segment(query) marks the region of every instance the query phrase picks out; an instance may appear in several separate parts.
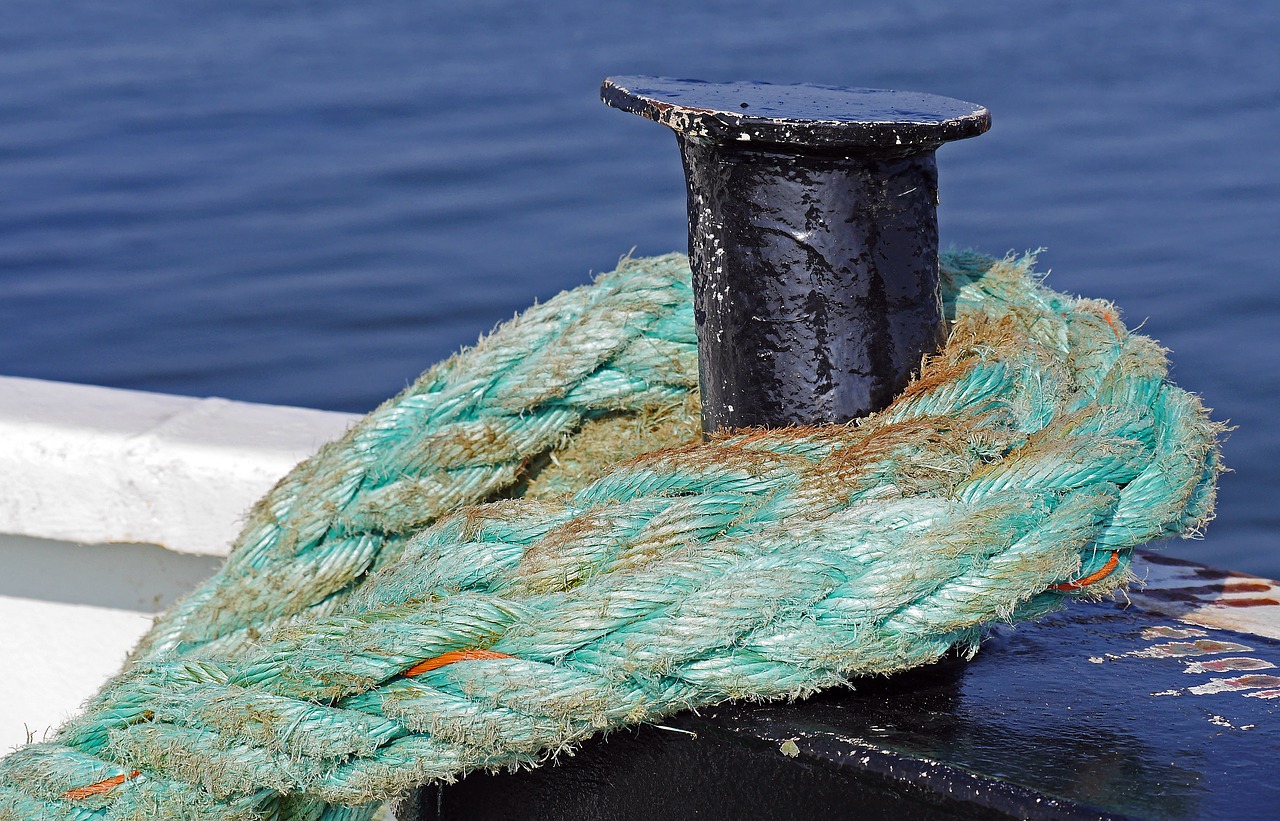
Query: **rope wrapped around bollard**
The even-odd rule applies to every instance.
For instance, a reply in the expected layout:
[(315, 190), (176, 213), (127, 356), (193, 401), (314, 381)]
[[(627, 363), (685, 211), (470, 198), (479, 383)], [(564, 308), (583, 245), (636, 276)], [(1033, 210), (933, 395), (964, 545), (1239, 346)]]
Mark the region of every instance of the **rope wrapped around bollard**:
[(537, 764), (595, 733), (730, 699), (791, 698), (932, 662), (953, 648), (973, 654), (988, 622), (1033, 618), (1076, 596), (1101, 597), (1125, 585), (1132, 547), (1169, 536), (1195, 534), (1212, 514), (1220, 431), (1194, 396), (1168, 383), (1164, 352), (1151, 340), (1126, 330), (1108, 303), (1065, 297), (1038, 284), (1030, 261), (952, 253), (941, 264), (950, 340), (891, 407), (854, 425), (735, 432), (698, 443), (695, 353), (686, 262), (679, 255), (627, 262), (594, 283), (535, 307), (470, 350), (437, 367), (283, 480), (255, 509), (223, 571), (160, 620), (127, 667), (52, 742), (27, 746), (0, 762), (0, 818), (209, 818), (356, 819), (370, 817), (378, 802), (421, 784), (478, 769)]

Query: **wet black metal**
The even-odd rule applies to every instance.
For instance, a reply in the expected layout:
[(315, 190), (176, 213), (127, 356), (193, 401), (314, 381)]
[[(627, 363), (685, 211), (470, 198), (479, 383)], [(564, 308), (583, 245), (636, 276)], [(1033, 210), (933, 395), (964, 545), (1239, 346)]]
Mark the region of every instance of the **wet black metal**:
[(671, 718), (661, 727), (645, 726), (590, 741), (575, 755), (534, 771), (500, 775), (472, 774), (455, 785), (425, 788), (400, 818), (427, 821), (558, 818), (567, 821), (762, 818), (1272, 819), (1280, 817), (1280, 781), (1274, 777), (1280, 739), (1280, 641), (1191, 625), (1119, 604), (1079, 603), (1040, 622), (997, 630), (972, 663), (954, 661), (891, 677), (857, 681), (855, 691), (826, 693), (799, 704), (733, 704)]
[(934, 150), (945, 141), (981, 134), (989, 126), (989, 113), (980, 106), (934, 95), (807, 85), (782, 86), (759, 83), (719, 83), (620, 76), (605, 80), (601, 95), (607, 103), (663, 123), (676, 131), (687, 179), (690, 257), (693, 270), (704, 429), (843, 422), (885, 407), (905, 385), (925, 354), (938, 347), (943, 329), (937, 270), (937, 181)]
[(943, 328), (937, 266), (936, 175), (933, 151), (882, 159), (800, 155), (681, 140), (689, 189), (690, 255), (696, 277), (695, 314), (698, 328), (705, 428), (842, 422), (885, 407), (903, 389), (924, 354), (937, 349)]

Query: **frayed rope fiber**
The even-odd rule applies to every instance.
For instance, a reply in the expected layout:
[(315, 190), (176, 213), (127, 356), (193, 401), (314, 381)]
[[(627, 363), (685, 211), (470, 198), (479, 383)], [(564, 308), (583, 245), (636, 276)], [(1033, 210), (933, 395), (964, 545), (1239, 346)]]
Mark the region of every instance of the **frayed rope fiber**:
[(421, 784), (478, 769), (533, 765), (599, 732), (730, 699), (792, 698), (934, 661), (953, 648), (973, 654), (988, 622), (1035, 618), (1074, 596), (1100, 597), (1125, 585), (1133, 546), (1170, 536), (1195, 534), (1212, 514), (1220, 432), (1195, 397), (1169, 383), (1163, 350), (1124, 328), (1110, 304), (1066, 297), (1039, 285), (1029, 258), (1000, 260), (954, 252), (941, 262), (950, 340), (892, 407), (855, 425), (737, 432), (697, 442), (696, 353), (687, 262), (681, 255), (626, 261), (615, 272), (533, 308), (424, 377), (294, 471), (255, 507), (223, 570), (156, 623), (127, 665), (52, 742), (30, 745), (0, 761), (0, 818), (366, 820), (381, 801)]

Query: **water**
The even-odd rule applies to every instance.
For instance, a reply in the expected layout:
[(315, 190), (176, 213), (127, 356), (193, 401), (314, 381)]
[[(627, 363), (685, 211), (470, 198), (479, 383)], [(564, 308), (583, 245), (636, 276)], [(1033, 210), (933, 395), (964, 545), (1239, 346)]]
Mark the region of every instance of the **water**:
[(1271, 500), (1280, 482), (1278, 232), (1280, 225), (1280, 16), (1264, 1), (958, 2), (915, 0), (859, 6), (813, 0), (708, 2), (351, 2), (14, 0), (0, 39), (0, 373), (362, 412), (407, 384), (418, 372), (530, 303), (612, 267), (622, 253), (656, 254), (685, 247), (683, 187), (674, 141), (667, 130), (599, 104), (598, 81), (608, 73), (813, 82), (931, 91), (984, 103), (995, 113), (991, 134), (940, 150), (943, 242), (996, 253), (1040, 247), (1056, 288), (1119, 301), (1127, 316), (1172, 349), (1176, 378), (1239, 427), (1227, 444), (1220, 514), (1204, 542), (1178, 542), (1170, 551), (1204, 561), (1280, 577), (1280, 507)]

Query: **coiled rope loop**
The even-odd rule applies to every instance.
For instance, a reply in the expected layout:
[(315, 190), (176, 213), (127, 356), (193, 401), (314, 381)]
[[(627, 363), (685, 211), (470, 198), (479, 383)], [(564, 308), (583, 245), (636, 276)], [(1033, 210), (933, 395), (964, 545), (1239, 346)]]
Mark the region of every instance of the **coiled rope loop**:
[(30, 745), (0, 762), (0, 817), (360, 819), (378, 802), (417, 785), (480, 768), (533, 764), (600, 731), (730, 699), (791, 698), (936, 660), (953, 647), (975, 652), (984, 624), (1041, 615), (1071, 596), (1101, 597), (1125, 584), (1133, 546), (1197, 530), (1212, 514), (1220, 432), (1195, 397), (1168, 383), (1164, 353), (1149, 339), (1127, 332), (1108, 303), (1071, 299), (1040, 286), (1024, 260), (951, 254), (943, 262), (951, 339), (891, 408), (854, 426), (743, 431), (699, 443), (693, 390), (696, 365), (686, 264), (680, 256), (628, 262), (598, 281), (530, 310), (473, 349), (441, 365), (292, 474), (258, 505), (224, 570), (160, 621), (126, 667), (52, 743)]

